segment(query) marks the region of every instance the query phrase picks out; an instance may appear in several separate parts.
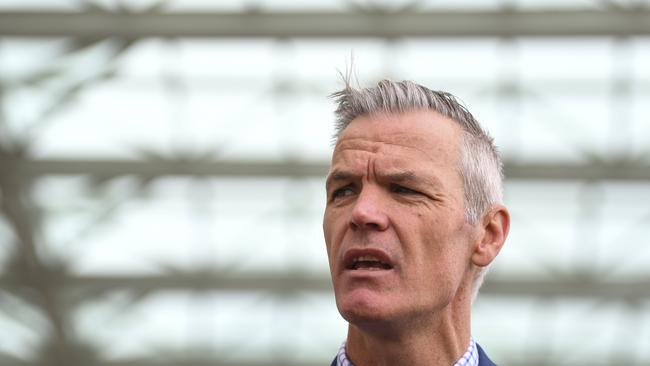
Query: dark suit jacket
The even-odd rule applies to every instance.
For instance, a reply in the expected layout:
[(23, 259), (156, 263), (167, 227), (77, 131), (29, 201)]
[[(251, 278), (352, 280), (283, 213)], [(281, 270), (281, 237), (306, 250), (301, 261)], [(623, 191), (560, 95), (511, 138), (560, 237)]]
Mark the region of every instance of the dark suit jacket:
[[(477, 344), (478, 353), (479, 357), (479, 366), (496, 366), (488, 357), (481, 347)], [(331, 366), (336, 366), (336, 358), (332, 361)]]
[(488, 357), (481, 347), (477, 343), (477, 347), (479, 356), (479, 366), (496, 366)]

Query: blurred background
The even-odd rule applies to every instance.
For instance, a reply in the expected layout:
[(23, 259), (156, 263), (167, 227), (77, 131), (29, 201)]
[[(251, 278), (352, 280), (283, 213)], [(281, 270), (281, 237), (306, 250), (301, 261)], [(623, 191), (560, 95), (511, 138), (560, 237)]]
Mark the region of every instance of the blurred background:
[(0, 366), (116, 366), (213, 365), (218, 366), (329, 365), (347, 330), (334, 305), (320, 224), (325, 200), (323, 180), (331, 150), (333, 103), (326, 96), (342, 86), (336, 70), (344, 71), (352, 53), (362, 86), (383, 78), (408, 79), (456, 94), (495, 137), (506, 161), (506, 200), (512, 212), (512, 232), (474, 307), (473, 334), (496, 361), (505, 366), (650, 365), (650, 2), (642, 0), (425, 0), (419, 1), (323, 0), (120, 1), (112, 0), (0, 0)]

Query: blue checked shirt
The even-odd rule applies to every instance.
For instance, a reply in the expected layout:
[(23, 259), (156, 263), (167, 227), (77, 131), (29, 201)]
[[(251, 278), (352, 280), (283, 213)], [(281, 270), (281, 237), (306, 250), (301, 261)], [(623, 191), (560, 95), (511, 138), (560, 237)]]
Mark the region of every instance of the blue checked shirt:
[[(470, 338), (470, 343), (465, 353), (453, 366), (478, 366), (478, 350), (475, 342), (473, 338)], [(337, 361), (337, 366), (355, 366), (347, 359), (346, 348), (346, 341), (341, 346), (336, 357)]]

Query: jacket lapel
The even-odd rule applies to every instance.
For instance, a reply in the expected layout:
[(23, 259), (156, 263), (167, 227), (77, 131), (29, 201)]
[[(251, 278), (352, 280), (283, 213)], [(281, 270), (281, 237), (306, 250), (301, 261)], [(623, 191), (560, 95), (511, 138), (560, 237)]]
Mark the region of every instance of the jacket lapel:
[(483, 349), (477, 344), (478, 353), (479, 357), (479, 366), (496, 366), (488, 357)]

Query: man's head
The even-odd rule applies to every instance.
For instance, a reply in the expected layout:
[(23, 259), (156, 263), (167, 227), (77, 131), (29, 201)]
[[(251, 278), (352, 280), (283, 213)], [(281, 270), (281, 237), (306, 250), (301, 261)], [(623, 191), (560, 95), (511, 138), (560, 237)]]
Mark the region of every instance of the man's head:
[(469, 112), (448, 93), (436, 92), (411, 82), (381, 81), (376, 87), (358, 90), (348, 86), (333, 95), (337, 100), (336, 144), (327, 183), (327, 204), (324, 220), (324, 231), (339, 310), (349, 321), (367, 319), (372, 315), (386, 318), (414, 315), (419, 311), (428, 312), (457, 301), (469, 301), (478, 289), (486, 269), (498, 252), (507, 234), (509, 220), (507, 210), (501, 205), (502, 195), (501, 161), (491, 139)]

